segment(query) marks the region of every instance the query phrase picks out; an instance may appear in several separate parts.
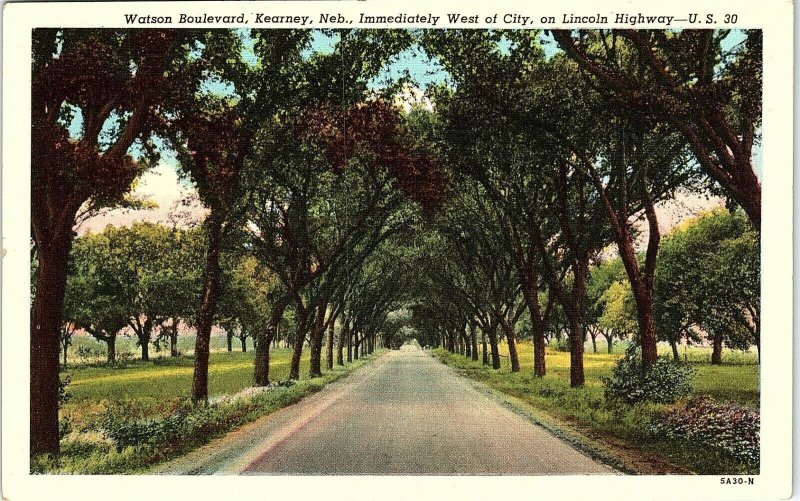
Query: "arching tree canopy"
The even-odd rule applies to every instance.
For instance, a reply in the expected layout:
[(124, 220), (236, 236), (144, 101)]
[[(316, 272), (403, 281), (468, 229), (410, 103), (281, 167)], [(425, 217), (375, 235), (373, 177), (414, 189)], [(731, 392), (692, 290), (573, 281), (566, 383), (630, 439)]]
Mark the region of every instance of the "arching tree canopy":
[[(547, 345), (569, 352), (569, 384), (577, 389), (586, 383), (584, 342), (604, 336), (611, 354), (615, 338), (640, 347), (641, 374), (660, 367), (658, 342), (670, 344), (675, 358), (681, 342), (708, 343), (719, 363), (723, 346), (741, 350), (760, 343), (760, 181), (752, 155), (761, 129), (761, 33), (755, 30), (609, 31), (553, 31), (554, 45), (537, 30), (51, 30), (33, 32), (32, 229), (33, 271), (31, 413), (32, 452), (58, 452), (58, 361), (60, 332), (68, 324), (106, 343), (111, 362), (118, 333), (134, 333), (146, 361), (150, 346), (168, 342), (176, 358), (178, 332), (194, 333), (192, 401), (207, 406), (213, 331), (254, 344), (253, 385), (271, 386), (270, 352), (279, 342), (292, 351), (287, 378), (321, 377), (327, 369), (414, 338), (423, 346), (443, 347), (500, 369), (506, 352), (511, 372), (521, 371), (530, 353), (535, 378), (548, 378)], [(176, 171), (182, 187), (195, 193), (202, 224), (194, 228), (145, 221), (74, 234), (75, 224), (99, 208), (152, 204), (131, 195), (140, 174), (157, 164)], [(419, 54), (438, 79), (422, 85), (419, 73), (395, 71), (408, 50)], [(728, 208), (673, 217), (665, 208), (682, 198)]]

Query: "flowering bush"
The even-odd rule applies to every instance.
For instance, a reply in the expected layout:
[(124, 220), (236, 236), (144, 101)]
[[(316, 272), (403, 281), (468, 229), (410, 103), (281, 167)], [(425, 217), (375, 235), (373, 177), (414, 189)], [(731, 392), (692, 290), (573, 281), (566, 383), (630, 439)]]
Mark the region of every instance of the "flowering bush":
[(756, 410), (729, 403), (718, 403), (709, 397), (702, 397), (688, 402), (683, 406), (676, 406), (654, 419), (650, 426), (650, 430), (653, 434), (664, 437), (690, 440), (719, 448), (737, 460), (750, 465), (758, 465), (760, 458), (760, 412)]
[(660, 358), (647, 369), (643, 368), (640, 351), (636, 345), (632, 344), (626, 350), (625, 356), (620, 359), (614, 367), (610, 378), (601, 378), (605, 386), (605, 398), (610, 401), (620, 401), (630, 404), (645, 401), (665, 404), (672, 403), (691, 394), (692, 388), (691, 382), (694, 372), (692, 368), (686, 364), (673, 361), (667, 358)]

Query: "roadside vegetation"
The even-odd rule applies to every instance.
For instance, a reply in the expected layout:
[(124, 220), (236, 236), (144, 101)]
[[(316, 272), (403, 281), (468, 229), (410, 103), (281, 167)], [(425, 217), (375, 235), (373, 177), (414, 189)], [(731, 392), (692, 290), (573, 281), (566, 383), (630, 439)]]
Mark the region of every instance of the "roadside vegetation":
[[(187, 452), (235, 428), (293, 403), (350, 373), (381, 354), (380, 350), (347, 366), (325, 370), (322, 376), (275, 384), (266, 388), (252, 388), (253, 353), (216, 352), (211, 355), (212, 367), (209, 376), (211, 398), (207, 406), (193, 406), (185, 394), (185, 388), (191, 383), (193, 362), (192, 357), (157, 358), (149, 362), (131, 362), (110, 367), (77, 365), (65, 371), (71, 381), (66, 390), (68, 397), (62, 405), (62, 450), (59, 456), (38, 456), (31, 464), (32, 473), (79, 474), (129, 474), (144, 473), (153, 466)], [(274, 365), (276, 377), (288, 377), (291, 350), (279, 349), (275, 351)], [(310, 360), (305, 356), (300, 365), (306, 369)]]
[[(719, 408), (708, 409), (706, 413), (697, 413), (687, 427), (695, 433), (685, 436), (674, 432), (666, 433), (670, 423), (687, 405), (697, 402), (707, 405), (702, 397), (709, 396), (719, 404), (731, 406), (724, 409), (729, 413), (757, 413), (759, 406), (759, 386), (757, 357), (754, 353), (734, 352), (717, 367), (710, 364), (711, 350), (707, 348), (687, 348), (686, 356), (695, 372), (691, 400), (685, 398), (675, 405), (645, 402), (632, 405), (609, 401), (605, 398), (603, 379), (611, 375), (613, 367), (622, 356), (624, 342), (614, 348), (615, 353), (586, 354), (586, 384), (580, 388), (571, 388), (569, 384), (569, 353), (547, 348), (548, 377), (538, 379), (532, 375), (532, 348), (530, 343), (521, 343), (520, 348), (523, 358), (520, 372), (512, 372), (507, 362), (499, 370), (441, 348), (432, 351), (436, 357), (465, 376), (485, 384), (493, 389), (520, 399), (525, 404), (553, 419), (554, 427), (574, 431), (592, 441), (599, 441), (625, 459), (624, 464), (634, 473), (677, 473), (682, 469), (699, 474), (758, 474), (758, 447), (746, 446), (759, 426), (737, 419), (731, 420), (730, 437), (727, 444), (714, 435), (714, 416), (719, 416)], [(652, 461), (647, 453), (655, 453), (668, 461), (664, 464)], [(500, 343), (500, 355), (507, 358), (507, 345)]]

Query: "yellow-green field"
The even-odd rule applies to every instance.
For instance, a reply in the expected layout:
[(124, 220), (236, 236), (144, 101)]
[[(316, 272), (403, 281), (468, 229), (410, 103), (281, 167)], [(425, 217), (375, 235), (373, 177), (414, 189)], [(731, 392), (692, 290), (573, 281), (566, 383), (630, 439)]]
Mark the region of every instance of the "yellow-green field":
[[(694, 386), (696, 395), (707, 394), (721, 401), (730, 401), (753, 407), (759, 407), (759, 367), (756, 353), (729, 350), (723, 353), (723, 364), (716, 366), (699, 360), (710, 360), (711, 350), (703, 347), (692, 347), (685, 350), (681, 349), (681, 357), (685, 355), (695, 369)], [(610, 377), (612, 368), (622, 353), (617, 350), (611, 354), (598, 350), (597, 354), (586, 352), (584, 358), (584, 366), (587, 388), (602, 388), (601, 377)], [(547, 376), (569, 383), (570, 356), (568, 352), (556, 351), (548, 348), (546, 352), (546, 360)], [(531, 373), (533, 369), (532, 364), (532, 345), (528, 343), (519, 343), (521, 373)], [(509, 366), (507, 345), (500, 344), (503, 371), (510, 371)], [(659, 353), (664, 356), (670, 354), (669, 347), (659, 346)]]
[[(178, 399), (189, 397), (191, 389), (194, 359), (186, 357), (172, 358), (157, 358), (147, 362), (138, 361), (120, 366), (79, 366), (68, 369), (61, 374), (68, 374), (72, 380), (67, 389), (72, 396), (62, 408), (62, 415), (70, 418), (75, 425), (80, 426), (97, 419), (111, 405), (124, 402), (143, 416), (154, 417), (169, 411)], [(235, 393), (253, 385), (254, 352), (215, 352), (210, 355), (209, 370), (209, 393), (211, 397)], [(288, 378), (291, 350), (281, 348), (271, 350), (270, 377), (271, 381), (280, 381)], [(309, 358), (306, 352), (301, 359), (301, 379), (307, 374)]]

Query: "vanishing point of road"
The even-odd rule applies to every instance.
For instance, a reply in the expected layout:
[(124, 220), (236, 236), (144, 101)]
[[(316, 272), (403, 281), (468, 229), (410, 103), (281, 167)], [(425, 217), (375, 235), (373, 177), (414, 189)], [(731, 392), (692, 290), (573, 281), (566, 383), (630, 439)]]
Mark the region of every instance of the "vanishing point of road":
[(416, 345), (408, 344), (401, 349), (389, 352), (354, 373), (293, 405), (259, 419), (165, 466), (160, 472), (166, 474), (346, 474), (403, 475), (494, 474), (541, 475), (566, 474), (614, 474), (615, 470), (590, 458), (501, 403), (427, 354)]

